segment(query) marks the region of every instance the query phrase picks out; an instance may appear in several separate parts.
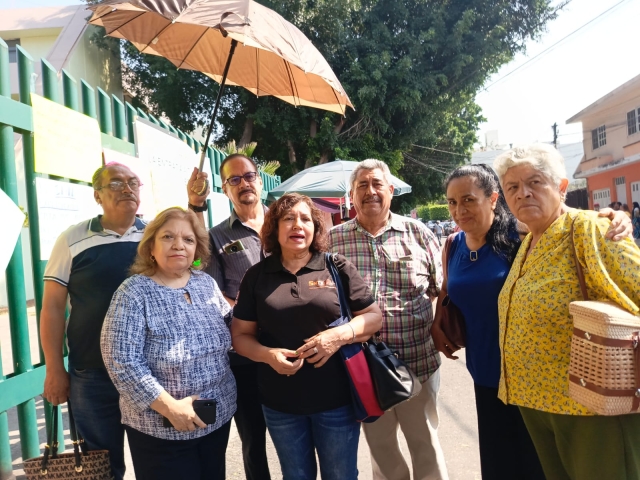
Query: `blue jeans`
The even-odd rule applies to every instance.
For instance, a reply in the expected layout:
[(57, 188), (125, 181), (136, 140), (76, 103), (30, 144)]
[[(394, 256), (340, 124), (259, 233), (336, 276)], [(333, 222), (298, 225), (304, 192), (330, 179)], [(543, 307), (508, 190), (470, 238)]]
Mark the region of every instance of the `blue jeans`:
[(283, 480), (315, 480), (317, 476), (316, 451), (318, 456), (322, 480), (354, 480), (358, 478), (357, 459), (360, 425), (355, 418), (351, 405), (310, 415), (300, 415), (283, 413), (262, 406), (268, 430), (276, 449), (282, 470)]
[(105, 449), (109, 451), (111, 467), (115, 480), (122, 480), (125, 472), (124, 449), (124, 427), (121, 423), (121, 415), (119, 405), (119, 394), (109, 377), (106, 369), (86, 369), (78, 370), (69, 365), (70, 381), (70, 402), (78, 431), (90, 450)]

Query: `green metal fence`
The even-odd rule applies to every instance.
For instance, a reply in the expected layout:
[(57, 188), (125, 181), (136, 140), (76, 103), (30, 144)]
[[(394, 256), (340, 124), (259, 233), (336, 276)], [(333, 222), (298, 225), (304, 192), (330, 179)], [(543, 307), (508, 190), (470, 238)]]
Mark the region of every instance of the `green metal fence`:
[[(7, 289), (10, 334), (14, 372), (4, 376), (0, 361), (0, 480), (12, 477), (12, 461), (7, 410), (15, 406), (17, 410), (22, 459), (40, 456), (35, 398), (42, 393), (45, 373), (44, 358), (41, 347), (39, 354), (40, 362), (34, 365), (31, 355), (22, 247), (19, 239), (5, 273)], [(19, 87), (19, 102), (11, 99), (8, 46), (0, 38), (0, 188), (18, 205), (18, 186), (14, 150), (14, 133), (22, 134), (24, 167), (29, 218), (30, 246), (38, 334), (43, 291), (43, 273), (46, 262), (41, 260), (38, 209), (36, 191), (36, 176), (56, 180), (87, 185), (86, 183), (35, 173), (31, 94), (34, 90), (33, 82), (34, 60), (18, 45), (17, 56)], [(109, 95), (100, 88), (95, 89), (80, 79), (81, 104), (79, 100), (77, 82), (63, 69), (61, 73), (63, 95), (60, 99), (58, 74), (48, 62), (42, 59), (42, 96), (98, 120), (100, 126), (103, 146), (135, 157), (134, 130), (134, 118), (139, 116), (175, 134), (198, 153), (202, 147), (201, 143), (183, 132), (117, 98)], [(225, 154), (209, 146), (207, 152), (213, 174), (212, 190), (220, 194), (222, 185), (218, 169)], [(280, 177), (260, 173), (264, 184), (263, 200), (271, 189), (280, 184)], [(45, 419), (47, 427), (51, 421), (51, 407), (45, 401)], [(209, 225), (213, 223), (211, 207), (209, 211)], [(63, 446), (64, 440), (61, 433), (58, 442)]]

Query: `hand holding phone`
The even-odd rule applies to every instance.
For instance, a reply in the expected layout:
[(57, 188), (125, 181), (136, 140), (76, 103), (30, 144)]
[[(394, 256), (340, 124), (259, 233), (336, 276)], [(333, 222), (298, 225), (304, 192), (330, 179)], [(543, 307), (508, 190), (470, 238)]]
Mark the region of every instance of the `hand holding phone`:
[[(205, 424), (210, 425), (215, 423), (216, 419), (216, 414), (217, 404), (214, 399), (199, 399), (193, 401), (193, 409), (196, 414)], [(168, 428), (173, 426), (168, 418), (163, 416), (163, 427)]]

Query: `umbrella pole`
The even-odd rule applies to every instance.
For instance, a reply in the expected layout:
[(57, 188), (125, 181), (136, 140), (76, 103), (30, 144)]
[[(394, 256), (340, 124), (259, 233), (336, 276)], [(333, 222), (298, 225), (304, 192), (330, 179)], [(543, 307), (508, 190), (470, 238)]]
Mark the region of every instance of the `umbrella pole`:
[(232, 39), (229, 53), (224, 70), (219, 90), (212, 114), (205, 141), (202, 148), (201, 156), (198, 170), (203, 171), (204, 162), (210, 138), (217, 114), (217, 112), (225, 84), (231, 61), (235, 51), (238, 42), (234, 39)]

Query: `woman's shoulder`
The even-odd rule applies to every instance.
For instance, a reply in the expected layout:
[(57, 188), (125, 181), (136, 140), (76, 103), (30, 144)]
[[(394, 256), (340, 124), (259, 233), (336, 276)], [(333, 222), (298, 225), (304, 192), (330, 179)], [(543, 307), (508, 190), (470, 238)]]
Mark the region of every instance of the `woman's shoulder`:
[(120, 286), (119, 290), (125, 291), (143, 288), (147, 287), (150, 279), (149, 277), (141, 274), (134, 274), (125, 279)]
[(564, 226), (570, 231), (572, 224), (574, 231), (574, 235), (589, 235), (598, 234), (605, 235), (611, 223), (611, 221), (606, 217), (599, 217), (598, 212), (586, 210), (580, 210), (574, 209), (565, 214)]
[[(332, 253), (330, 254), (334, 264), (339, 271), (341, 271), (348, 267), (352, 265), (352, 261), (351, 263), (344, 255), (337, 253)], [(327, 254), (323, 253), (322, 253), (323, 257)]]

